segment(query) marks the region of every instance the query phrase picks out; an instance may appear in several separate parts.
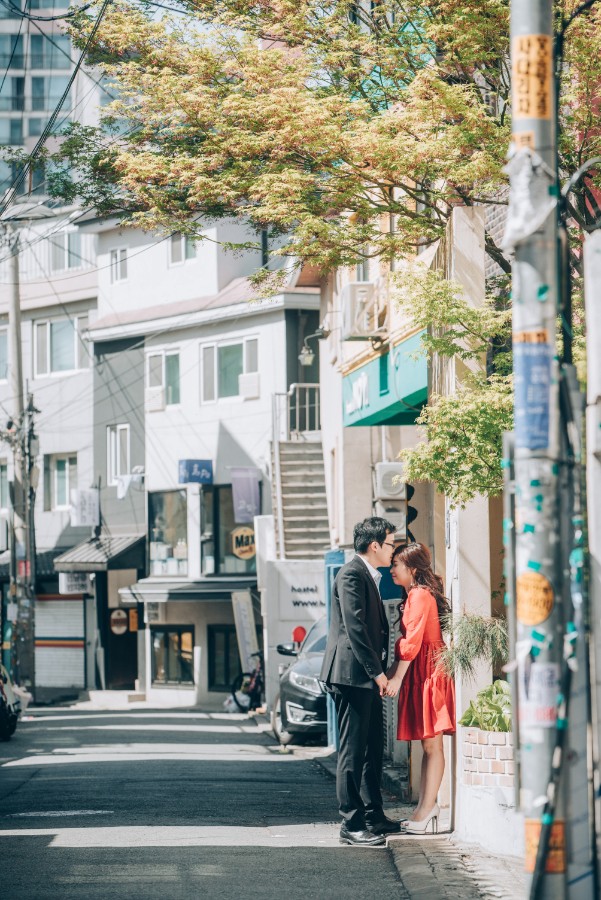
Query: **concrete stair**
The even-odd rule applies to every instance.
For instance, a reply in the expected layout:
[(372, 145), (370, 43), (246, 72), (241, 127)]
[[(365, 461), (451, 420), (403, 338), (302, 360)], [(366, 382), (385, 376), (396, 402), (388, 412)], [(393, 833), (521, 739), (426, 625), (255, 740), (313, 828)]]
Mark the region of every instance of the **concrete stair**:
[[(279, 452), (284, 538), (284, 558), (296, 559), (322, 559), (324, 553), (330, 546), (330, 535), (325, 486), (325, 477), (322, 444), (315, 441), (308, 442), (290, 441), (272, 445), (272, 455)], [(277, 489), (274, 478), (272, 482), (274, 492), (273, 507), (276, 518), (278, 514)], [(279, 531), (276, 526), (276, 544), (279, 540)]]

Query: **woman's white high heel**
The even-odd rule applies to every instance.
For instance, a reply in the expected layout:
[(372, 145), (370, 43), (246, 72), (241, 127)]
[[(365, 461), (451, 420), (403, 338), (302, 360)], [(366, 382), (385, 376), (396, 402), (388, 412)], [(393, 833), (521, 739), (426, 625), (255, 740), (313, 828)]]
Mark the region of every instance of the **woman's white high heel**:
[(438, 804), (435, 805), (431, 812), (423, 819), (419, 821), (411, 820), (408, 821), (404, 829), (406, 833), (417, 834), (426, 834), (430, 825), (431, 825), (432, 833), (438, 833), (438, 819), (440, 811)]

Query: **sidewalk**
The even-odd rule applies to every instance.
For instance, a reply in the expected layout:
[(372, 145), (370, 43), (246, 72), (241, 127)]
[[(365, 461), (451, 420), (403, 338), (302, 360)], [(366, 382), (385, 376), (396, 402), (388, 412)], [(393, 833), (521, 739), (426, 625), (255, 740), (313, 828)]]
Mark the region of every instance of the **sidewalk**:
[[(417, 836), (413, 835), (392, 836), (388, 838), (387, 844), (404, 889), (403, 900), (506, 900), (513, 900), (517, 897), (526, 895), (526, 880), (522, 859), (492, 855), (477, 845), (466, 844), (455, 839), (452, 833), (444, 832), (436, 835)], [(394, 819), (410, 818), (414, 806), (400, 803), (394, 793), (399, 791), (400, 783), (395, 784), (394, 768), (390, 767), (383, 772), (383, 785), (387, 815)], [(319, 748), (289, 745), (286, 750), (299, 757), (310, 758), (324, 769), (334, 780), (336, 772), (336, 753), (323, 748)], [(264, 716), (255, 716), (260, 730), (270, 731), (269, 724)], [(446, 825), (443, 812), (442, 828)]]

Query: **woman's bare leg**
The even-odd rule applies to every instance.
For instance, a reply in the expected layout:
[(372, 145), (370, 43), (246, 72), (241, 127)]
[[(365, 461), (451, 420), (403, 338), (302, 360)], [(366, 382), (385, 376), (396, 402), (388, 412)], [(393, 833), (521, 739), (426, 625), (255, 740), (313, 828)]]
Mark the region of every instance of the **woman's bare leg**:
[(443, 735), (439, 734), (432, 738), (422, 740), (423, 755), (420, 785), (420, 794), (418, 804), (412, 818), (416, 821), (421, 821), (431, 812), (437, 801), (437, 797), (444, 773), (445, 764), (443, 748)]

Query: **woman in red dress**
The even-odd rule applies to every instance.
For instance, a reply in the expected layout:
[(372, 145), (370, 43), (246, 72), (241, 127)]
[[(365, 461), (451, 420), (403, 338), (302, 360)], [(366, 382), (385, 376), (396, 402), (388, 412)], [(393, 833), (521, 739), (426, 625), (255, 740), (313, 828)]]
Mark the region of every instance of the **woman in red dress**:
[(442, 579), (433, 572), (428, 548), (418, 542), (396, 548), (392, 555), (391, 572), (394, 583), (403, 586), (407, 592), (407, 602), (399, 605), (401, 637), (395, 643), (395, 662), (387, 672), (389, 682), (385, 692), (389, 696), (399, 696), (399, 707), (397, 739), (402, 740), (421, 740), (423, 751), (419, 798), (413, 819), (405, 821), (405, 831), (413, 833), (425, 833), (431, 823), (432, 830), (437, 831), (439, 810), (437, 797), (444, 771), (443, 735), (455, 733), (455, 701), (453, 680), (442, 669), (438, 662), (440, 651), (445, 647), (441, 631), (441, 618), (448, 614), (450, 607), (444, 595)]

